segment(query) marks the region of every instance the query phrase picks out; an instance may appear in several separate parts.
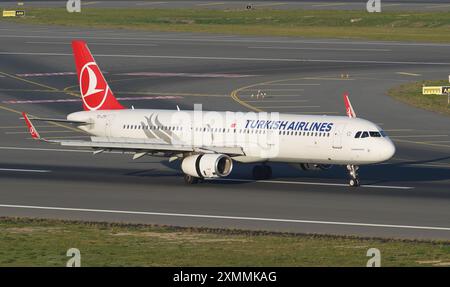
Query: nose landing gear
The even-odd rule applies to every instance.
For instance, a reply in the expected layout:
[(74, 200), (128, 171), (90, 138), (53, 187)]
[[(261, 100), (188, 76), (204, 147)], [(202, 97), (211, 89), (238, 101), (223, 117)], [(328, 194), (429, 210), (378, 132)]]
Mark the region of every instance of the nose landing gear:
[(349, 182), (349, 185), (352, 187), (356, 187), (360, 186), (360, 183), (357, 171), (358, 171), (359, 167), (354, 165), (347, 165), (347, 169), (351, 178)]

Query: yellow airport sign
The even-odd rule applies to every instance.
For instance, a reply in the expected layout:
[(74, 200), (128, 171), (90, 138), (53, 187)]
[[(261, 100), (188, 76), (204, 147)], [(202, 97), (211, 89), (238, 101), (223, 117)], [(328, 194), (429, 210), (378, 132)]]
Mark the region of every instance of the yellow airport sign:
[(4, 10), (3, 13), (3, 17), (18, 17), (25, 16), (25, 11), (21, 10)]
[(14, 10), (15, 11), (10, 11), (4, 10), (3, 13), (3, 17), (15, 17), (16, 15), (16, 11)]
[(442, 86), (424, 86), (422, 89), (422, 94), (425, 95), (442, 95)]

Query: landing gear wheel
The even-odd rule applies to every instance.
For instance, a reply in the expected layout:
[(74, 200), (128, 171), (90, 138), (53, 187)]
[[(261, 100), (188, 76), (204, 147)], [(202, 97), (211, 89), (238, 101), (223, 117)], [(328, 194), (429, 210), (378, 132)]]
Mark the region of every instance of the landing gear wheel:
[(359, 180), (357, 170), (358, 172), (359, 167), (354, 165), (347, 165), (347, 169), (351, 178), (349, 182), (349, 185), (352, 187), (356, 187), (360, 186), (360, 182)]
[(199, 178), (189, 175), (185, 174), (184, 176), (184, 180), (186, 184), (197, 184), (199, 182)]
[(360, 183), (358, 179), (352, 179), (349, 181), (349, 185), (352, 187), (356, 187), (360, 186)]
[(258, 165), (253, 168), (253, 178), (256, 180), (262, 180), (271, 178), (272, 174), (272, 170), (270, 166), (264, 165)]

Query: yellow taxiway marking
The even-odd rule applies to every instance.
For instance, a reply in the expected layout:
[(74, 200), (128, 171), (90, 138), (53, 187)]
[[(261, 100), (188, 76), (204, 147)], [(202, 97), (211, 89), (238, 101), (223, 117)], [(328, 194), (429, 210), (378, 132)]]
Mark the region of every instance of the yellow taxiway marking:
[(425, 142), (413, 141), (407, 140), (393, 139), (393, 141), (400, 142), (416, 144), (423, 145), (438, 147), (450, 148), (450, 145), (434, 144), (429, 142)]
[(266, 84), (264, 85), (273, 86), (318, 86), (322, 84), (318, 83), (275, 83), (273, 84)]
[(436, 137), (447, 137), (450, 135), (401, 135), (399, 136), (388, 136), (391, 138), (419, 138)]
[(284, 102), (306, 102), (310, 100), (269, 100), (261, 99), (259, 100), (246, 100), (247, 103), (252, 103), (250, 102), (259, 103), (270, 103), (275, 102), (273, 103)]
[(261, 92), (268, 91), (304, 91), (304, 89), (269, 89), (261, 88), (259, 89), (247, 89), (244, 91), (263, 91)]
[(25, 82), (31, 84), (46, 88), (46, 89), (53, 90), (53, 91), (57, 90), (59, 90), (53, 87), (49, 86), (26, 79), (21, 78), (4, 72), (0, 72), (0, 74), (10, 78)]
[[(410, 159), (398, 158), (393, 158), (394, 161), (403, 161), (407, 163), (407, 164), (422, 165), (426, 165), (442, 167), (450, 167), (450, 163), (423, 163), (421, 162), (425, 160)], [(416, 163), (417, 162), (419, 163)]]
[(65, 91), (57, 90), (51, 90), (45, 89), (47, 90), (33, 89), (0, 89), (0, 91), (7, 92), (38, 92), (55, 93), (66, 93)]
[[(257, 83), (242, 87), (239, 88), (234, 90), (230, 93), (230, 97), (236, 102), (241, 105), (253, 111), (258, 112), (264, 112), (261, 107), (256, 107), (240, 99), (239, 95), (237, 94), (242, 91), (243, 91), (263, 85), (268, 85), (286, 82), (291, 81), (295, 81), (309, 79), (304, 77), (300, 77), (298, 78), (290, 78), (278, 80), (273, 80), (262, 82)], [(297, 97), (300, 95), (280, 95), (276, 97), (282, 96), (285, 97), (289, 96), (293, 96)], [(328, 112), (327, 114), (333, 113), (337, 113), (335, 112)], [(314, 78), (314, 79), (318, 79), (319, 78)]]
[[(78, 138), (90, 138), (90, 136), (54, 136), (52, 137), (46, 137), (46, 139), (63, 139)], [(32, 138), (26, 138), (29, 139), (34, 139)]]
[[(59, 123), (53, 122), (49, 122), (50, 124), (61, 127), (77, 132), (81, 133), (85, 133), (84, 132), (78, 129), (68, 126)], [(21, 115), (22, 115), (22, 112), (0, 105), (0, 109), (14, 113)], [(34, 117), (32, 114), (28, 114), (29, 116)]]
[[(294, 97), (299, 98), (297, 97), (302, 97), (302, 95), (298, 94), (294, 95), (290, 94), (292, 95), (278, 95), (268, 94), (270, 95), (265, 95), (265, 98), (271, 98), (288, 97)], [(251, 98), (251, 94), (244, 94), (240, 96), (247, 97)]]
[(318, 108), (321, 106), (295, 106), (289, 105), (287, 106), (256, 106), (256, 108), (261, 108), (261, 109), (265, 108), (272, 109), (283, 108), (281, 109), (290, 108)]
[[(24, 82), (42, 87), (43, 87), (49, 90), (49, 92), (59, 92), (60, 90), (54, 87), (53, 87), (43, 84), (33, 81), (12, 75), (4, 72), (0, 72), (0, 74), (10, 78), (18, 80)], [(66, 94), (77, 97), (81, 97), (78, 95), (74, 94), (70, 91), (64, 91)]]
[[(318, 114), (322, 115), (337, 114), (341, 114), (343, 113), (337, 112), (331, 112), (315, 111), (308, 111), (307, 114)], [(296, 111), (290, 111), (290, 113), (296, 113)]]
[[(165, 96), (170, 95), (170, 96), (199, 97), (229, 97), (225, 94), (212, 94), (190, 93), (168, 92), (143, 92), (123, 91), (114, 91), (114, 95), (161, 95)], [(81, 95), (76, 91), (68, 90), (69, 86), (63, 90), (50, 90), (28, 89), (0, 89), (0, 91), (15, 92), (36, 92), (57, 93), (62, 93), (78, 97)]]
[(219, 5), (223, 5), (226, 3), (224, 2), (213, 2), (211, 3), (204, 3), (196, 4), (196, 6), (210, 6)]
[[(16, 129), (27, 128), (26, 125), (23, 125), (19, 126), (0, 126), (0, 129)], [(40, 126), (36, 125), (33, 127), (38, 128), (54, 128), (54, 126), (50, 126), (46, 125), (47, 126)]]
[(333, 78), (329, 77), (331, 78), (325, 77), (308, 77), (303, 79), (310, 80), (334, 80), (336, 81), (341, 80), (345, 81), (350, 80), (356, 80), (353, 78)]
[(410, 73), (406, 72), (396, 72), (396, 74), (404, 75), (413, 76), (421, 76), (421, 74)]

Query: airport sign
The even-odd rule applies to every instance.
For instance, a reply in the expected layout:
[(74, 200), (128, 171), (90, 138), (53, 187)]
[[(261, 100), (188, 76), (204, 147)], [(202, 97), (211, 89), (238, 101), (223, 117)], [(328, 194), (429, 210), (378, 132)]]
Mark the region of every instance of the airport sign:
[(422, 94), (425, 95), (447, 95), (449, 92), (450, 94), (450, 86), (423, 86), (422, 90)]
[(4, 17), (18, 17), (25, 16), (25, 11), (23, 10), (5, 10), (4, 9), (2, 17), (3, 16)]

